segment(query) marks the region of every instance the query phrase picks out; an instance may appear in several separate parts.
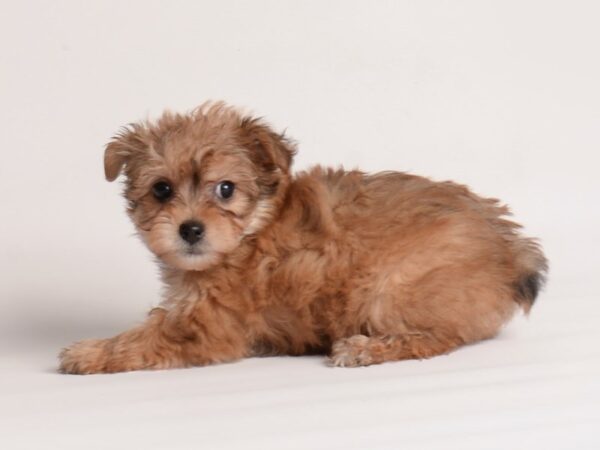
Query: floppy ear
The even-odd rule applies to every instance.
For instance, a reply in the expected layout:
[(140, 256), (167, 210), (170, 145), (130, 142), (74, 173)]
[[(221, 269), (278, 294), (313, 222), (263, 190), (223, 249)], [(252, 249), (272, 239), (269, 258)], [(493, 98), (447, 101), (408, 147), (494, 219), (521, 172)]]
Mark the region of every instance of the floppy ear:
[(105, 176), (107, 180), (112, 182), (117, 178), (126, 162), (128, 155), (121, 147), (120, 143), (117, 141), (111, 141), (106, 147), (104, 157), (104, 164)]
[(125, 127), (116, 135), (112, 139), (107, 145), (104, 154), (104, 162), (105, 176), (108, 181), (114, 181), (119, 175), (123, 167), (127, 162), (132, 153), (143, 148), (144, 144), (139, 133), (138, 127), (133, 125)]
[(292, 141), (288, 139), (282, 134), (278, 134), (262, 123), (260, 119), (244, 118), (240, 124), (241, 132), (242, 145), (250, 151), (250, 155), (254, 162), (266, 172), (275, 172), (278, 168), (283, 174), (288, 174), (295, 154), (295, 147)]

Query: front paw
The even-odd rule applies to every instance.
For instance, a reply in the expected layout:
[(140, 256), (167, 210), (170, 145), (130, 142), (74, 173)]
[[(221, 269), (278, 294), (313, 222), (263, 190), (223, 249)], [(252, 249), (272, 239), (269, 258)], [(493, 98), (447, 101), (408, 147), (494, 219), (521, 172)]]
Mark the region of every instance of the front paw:
[(106, 372), (107, 359), (108, 353), (108, 340), (89, 339), (77, 342), (62, 350), (59, 356), (60, 363), (59, 367), (59, 371), (63, 373), (74, 374), (90, 374)]

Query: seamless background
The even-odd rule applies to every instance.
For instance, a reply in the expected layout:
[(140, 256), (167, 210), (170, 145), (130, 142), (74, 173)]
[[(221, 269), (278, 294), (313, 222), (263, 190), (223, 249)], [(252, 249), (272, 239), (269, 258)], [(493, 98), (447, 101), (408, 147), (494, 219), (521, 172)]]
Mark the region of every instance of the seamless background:
[[(3, 2), (0, 18), (0, 153), (0, 445), (4, 448), (245, 448), (579, 448), (599, 448), (600, 343), (597, 277), (600, 264), (598, 153), (600, 148), (600, 61), (598, 55), (600, 6), (594, 1), (430, 1), (154, 1), (133, 0), (126, 2)], [(108, 376), (73, 377), (55, 374), (59, 348), (79, 338), (108, 336), (135, 324), (160, 298), (160, 287), (152, 258), (135, 237), (125, 215), (119, 184), (103, 181), (103, 145), (125, 123), (159, 115), (166, 108), (184, 112), (209, 99), (222, 99), (260, 115), (298, 141), (297, 171), (318, 163), (368, 171), (399, 170), (465, 183), (484, 196), (498, 197), (509, 204), (528, 234), (540, 237), (551, 264), (550, 281), (529, 319), (517, 318), (498, 338), (427, 362), (406, 362), (356, 370), (330, 369), (317, 357), (256, 359), (217, 367)]]

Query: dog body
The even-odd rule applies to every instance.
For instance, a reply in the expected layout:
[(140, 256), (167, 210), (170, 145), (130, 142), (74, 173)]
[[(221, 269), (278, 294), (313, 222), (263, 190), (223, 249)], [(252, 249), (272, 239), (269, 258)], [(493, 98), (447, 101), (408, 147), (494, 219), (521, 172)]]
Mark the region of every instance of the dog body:
[(191, 366), (230, 361), (254, 355), (328, 353), (333, 366), (361, 366), (402, 359), (425, 358), (449, 352), (459, 346), (494, 336), (520, 306), (528, 312), (544, 279), (546, 260), (535, 241), (518, 234), (519, 226), (505, 218), (509, 210), (492, 199), (481, 199), (463, 186), (396, 172), (367, 175), (360, 172), (315, 168), (292, 177), (290, 167), (295, 147), (257, 119), (245, 118), (235, 110), (219, 103), (206, 105), (186, 116), (166, 114), (157, 122), (132, 125), (107, 146), (105, 164), (107, 179), (114, 180), (124, 167), (130, 215), (142, 239), (158, 257), (166, 290), (163, 304), (152, 310), (144, 324), (110, 339), (81, 341), (61, 353), (61, 370), (70, 373), (90, 373)]

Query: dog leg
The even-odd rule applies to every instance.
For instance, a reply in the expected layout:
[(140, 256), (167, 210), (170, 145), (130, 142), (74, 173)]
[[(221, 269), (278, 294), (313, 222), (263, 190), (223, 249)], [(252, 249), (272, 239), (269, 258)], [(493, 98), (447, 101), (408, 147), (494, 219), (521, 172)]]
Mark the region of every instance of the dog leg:
[(462, 344), (461, 340), (457, 338), (452, 339), (442, 338), (423, 333), (410, 333), (396, 336), (374, 336), (356, 335), (334, 341), (329, 359), (332, 366), (348, 367), (366, 366), (391, 361), (410, 359), (423, 359), (447, 353)]
[(144, 324), (108, 339), (91, 339), (78, 342), (64, 349), (59, 356), (61, 372), (75, 374), (111, 373), (147, 369), (162, 369), (204, 365), (236, 359), (244, 355), (245, 347), (242, 337), (232, 332), (226, 337), (220, 333), (210, 336), (210, 327), (199, 325), (195, 321), (196, 327), (181, 321), (176, 315), (161, 308), (154, 308)]

